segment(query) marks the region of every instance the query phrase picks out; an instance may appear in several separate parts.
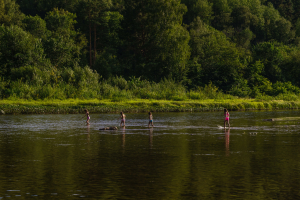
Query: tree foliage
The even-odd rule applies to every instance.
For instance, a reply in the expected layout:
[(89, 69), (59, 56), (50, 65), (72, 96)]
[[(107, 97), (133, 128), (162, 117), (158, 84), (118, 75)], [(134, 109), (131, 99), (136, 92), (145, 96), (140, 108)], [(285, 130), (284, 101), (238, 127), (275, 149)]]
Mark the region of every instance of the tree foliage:
[(81, 50), (85, 47), (86, 43), (86, 39), (82, 35), (81, 33), (77, 32), (74, 28), (75, 21), (76, 15), (64, 10), (53, 9), (55, 10), (48, 12), (45, 19), (47, 27), (50, 32), (49, 36), (44, 41), (44, 46), (46, 55), (54, 66), (62, 68), (63, 67), (70, 67), (78, 64), (80, 60), (81, 56)]
[(7, 26), (2, 25), (0, 28), (0, 63), (1, 67), (0, 68), (0, 72), (3, 77), (9, 77), (12, 69), (30, 65), (39, 66), (44, 66), (48, 64), (45, 58), (44, 50), (42, 45), (41, 40), (34, 37), (29, 33), (25, 31), (19, 27), (14, 25)]
[(22, 19), (24, 18), (24, 14), (19, 10), (19, 5), (14, 2), (16, 1), (10, 0), (0, 0), (0, 24), (3, 24), (7, 26), (14, 25), (22, 26)]
[[(0, 95), (17, 93), (24, 97), (28, 94), (37, 98), (35, 93), (27, 89), (31, 86), (41, 88), (36, 90), (44, 94), (43, 98), (47, 96), (53, 97), (53, 91), (60, 87), (57, 92), (69, 98), (75, 87), (80, 88), (83, 93), (77, 92), (78, 96), (96, 96), (100, 94), (99, 87), (95, 87), (95, 92), (90, 95), (82, 91), (89, 87), (80, 87), (86, 77), (93, 77), (93, 84), (97, 84), (101, 77), (103, 81), (112, 79), (112, 77), (120, 77), (125, 80), (134, 80), (147, 81), (154, 84), (164, 80), (171, 80), (189, 89), (197, 91), (201, 88), (217, 88), (223, 92), (243, 97), (254, 97), (262, 95), (279, 95), (283, 93), (297, 93), (300, 83), (299, 79), (300, 35), (300, 3), (296, 0), (137, 0), (20, 0), (0, 0)], [(41, 75), (42, 72), (52, 74), (51, 78)], [(41, 89), (43, 84), (47, 85), (48, 89)], [(25, 84), (18, 89), (18, 83)], [(28, 91), (22, 93), (22, 89)]]
[(186, 6), (181, 4), (179, 0), (153, 1), (140, 1), (130, 0), (125, 2), (124, 20), (123, 24), (124, 30), (122, 39), (125, 41), (123, 48), (124, 53), (121, 59), (123, 60), (126, 73), (127, 76), (133, 75), (151, 79), (157, 81), (164, 77), (170, 76), (180, 80), (184, 78), (187, 71), (186, 68), (186, 63), (189, 57), (189, 49), (188, 45), (189, 37), (187, 30), (181, 26), (183, 14), (186, 12)]

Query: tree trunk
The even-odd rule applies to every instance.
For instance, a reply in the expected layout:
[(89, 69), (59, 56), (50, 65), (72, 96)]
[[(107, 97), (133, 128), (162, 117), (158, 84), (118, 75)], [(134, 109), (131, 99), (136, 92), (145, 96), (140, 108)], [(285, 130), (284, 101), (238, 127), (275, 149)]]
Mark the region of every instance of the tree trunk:
[(96, 23), (94, 23), (94, 64), (96, 60), (96, 42), (97, 38), (96, 33)]
[(92, 33), (91, 26), (91, 22), (90, 9), (89, 12), (89, 36), (90, 34), (89, 40), (90, 38), (89, 45), (90, 43), (89, 47), (90, 59), (90, 68), (92, 65), (92, 40), (91, 31)]

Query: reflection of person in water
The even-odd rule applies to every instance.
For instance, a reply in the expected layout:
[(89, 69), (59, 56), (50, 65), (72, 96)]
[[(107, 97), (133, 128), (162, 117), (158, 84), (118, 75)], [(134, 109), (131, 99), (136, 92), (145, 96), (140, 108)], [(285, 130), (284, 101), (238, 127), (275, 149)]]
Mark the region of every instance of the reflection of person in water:
[(122, 130), (122, 146), (124, 149), (125, 145), (125, 127), (123, 127)]
[(90, 139), (90, 128), (91, 127), (87, 126), (87, 134), (88, 142)]
[(153, 128), (150, 128), (149, 131), (149, 140), (150, 150), (152, 148), (153, 144)]
[(230, 152), (229, 150), (230, 136), (230, 127), (227, 131), (225, 128), (225, 146), (226, 156), (229, 156)]

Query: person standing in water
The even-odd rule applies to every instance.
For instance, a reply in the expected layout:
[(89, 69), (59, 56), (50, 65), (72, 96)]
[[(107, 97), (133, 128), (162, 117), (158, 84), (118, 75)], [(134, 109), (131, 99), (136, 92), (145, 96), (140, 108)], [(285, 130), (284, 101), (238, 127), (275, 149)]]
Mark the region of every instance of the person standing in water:
[(149, 119), (148, 126), (150, 129), (150, 125), (151, 123), (152, 127), (154, 127), (153, 122), (153, 116), (151, 112), (147, 113), (149, 114)]
[(226, 121), (230, 129), (230, 125), (229, 121), (230, 115), (227, 109), (224, 109), (224, 114), (225, 118), (224, 121), (224, 130), (226, 127)]
[(119, 113), (121, 114), (121, 118), (120, 116), (121, 120), (120, 127), (122, 124), (123, 123), (124, 128), (125, 126), (125, 117), (126, 117), (124, 113), (123, 112)]
[(90, 118), (89, 113), (87, 109), (84, 110), (85, 112), (84, 118), (86, 115), (87, 119), (86, 123), (89, 124), (89, 122)]

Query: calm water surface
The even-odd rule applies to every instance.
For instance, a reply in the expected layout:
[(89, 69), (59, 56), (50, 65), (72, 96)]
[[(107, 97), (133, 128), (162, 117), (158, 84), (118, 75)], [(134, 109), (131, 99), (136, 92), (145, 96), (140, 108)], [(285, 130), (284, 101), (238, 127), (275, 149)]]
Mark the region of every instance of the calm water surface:
[(84, 115), (10, 115), (0, 116), (0, 199), (300, 199), (300, 121), (269, 122), (262, 119), (281, 117), (300, 117), (300, 111), (276, 111), (272, 112), (231, 112), (231, 130), (226, 132), (218, 127), (223, 125), (223, 112), (187, 113), (153, 113), (155, 128), (147, 129), (148, 118), (147, 114), (126, 114), (126, 128), (115, 131), (100, 131), (97, 129), (109, 126), (117, 126), (120, 122), (118, 114), (91, 114), (90, 126), (86, 126)]

